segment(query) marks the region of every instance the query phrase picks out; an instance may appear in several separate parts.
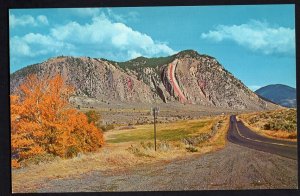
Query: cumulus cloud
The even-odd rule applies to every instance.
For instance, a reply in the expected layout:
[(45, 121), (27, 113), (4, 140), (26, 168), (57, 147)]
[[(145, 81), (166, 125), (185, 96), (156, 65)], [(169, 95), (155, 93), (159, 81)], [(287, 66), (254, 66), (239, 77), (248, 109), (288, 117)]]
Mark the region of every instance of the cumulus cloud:
[(114, 13), (112, 9), (107, 8), (106, 11), (107, 14), (109, 18), (113, 19), (115, 21), (124, 23), (126, 22), (125, 17), (124, 15)]
[(74, 13), (74, 15), (82, 17), (93, 17), (99, 15), (101, 11), (99, 8), (69, 8), (68, 10)]
[(29, 33), (22, 37), (16, 36), (15, 36), (10, 40), (10, 44), (11, 56), (15, 58), (22, 57), (35, 57), (41, 55), (45, 55), (50, 53), (59, 54), (63, 49), (73, 50), (71, 49), (75, 47), (73, 45), (64, 43), (54, 39), (50, 36), (37, 33), (37, 34), (33, 33)]
[(43, 15), (39, 15), (37, 18), (37, 19), (41, 24), (48, 25), (49, 23), (47, 17)]
[(30, 25), (35, 26), (36, 24), (35, 20), (32, 16), (28, 15), (24, 15), (20, 17), (16, 17), (15, 15), (11, 14), (10, 14), (9, 18), (9, 22), (12, 27), (19, 26), (23, 26)]
[(168, 55), (176, 53), (166, 43), (162, 43), (154, 40), (148, 35), (135, 30), (124, 24), (119, 22), (113, 22), (104, 14), (100, 14), (99, 16), (93, 17), (89, 23), (84, 24), (80, 24), (74, 21), (68, 23), (64, 25), (58, 26), (51, 28), (49, 34), (38, 34), (30, 33), (21, 37), (15, 36), (11, 38), (11, 50), (14, 57), (22, 56), (33, 57), (40, 55), (65, 55), (88, 56), (110, 58), (114, 60), (128, 60), (140, 56), (147, 56), (147, 57)]
[(295, 29), (291, 28), (276, 26), (272, 26), (266, 22), (263, 22), (255, 20), (252, 20), (246, 24), (226, 26), (228, 25), (218, 25), (215, 29), (210, 31), (206, 33), (201, 33), (201, 38), (215, 41), (216, 42), (220, 42), (225, 40), (229, 40), (233, 41), (242, 46), (250, 49), (253, 51), (257, 51), (266, 54), (275, 54), (294, 55), (295, 51)]
[(128, 21), (137, 21), (138, 19), (138, 13), (134, 11), (131, 11), (125, 14), (116, 13), (113, 9), (109, 8), (68, 8), (68, 9), (74, 16), (78, 16), (84, 18), (91, 18), (96, 17), (102, 14), (105, 14), (111, 21), (118, 22), (126, 23)]
[(111, 19), (116, 22), (120, 22), (125, 23), (131, 21), (135, 22), (140, 20), (139, 19), (138, 16), (139, 16), (138, 12), (133, 11), (129, 12), (128, 12), (125, 14), (116, 13), (116, 12), (112, 10), (114, 9), (106, 8), (104, 11), (105, 14)]
[(26, 15), (18, 16), (18, 17), (13, 14), (9, 14), (9, 25), (13, 28), (17, 26), (33, 26), (44, 25), (48, 25), (49, 23), (47, 17), (43, 15), (40, 15), (35, 18), (34, 17), (30, 15)]

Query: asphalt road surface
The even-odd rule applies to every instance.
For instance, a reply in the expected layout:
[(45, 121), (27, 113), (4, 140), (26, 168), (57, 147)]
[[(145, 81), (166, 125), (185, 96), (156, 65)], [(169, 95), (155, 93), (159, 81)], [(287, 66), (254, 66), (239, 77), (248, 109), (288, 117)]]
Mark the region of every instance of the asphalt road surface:
[(235, 116), (231, 116), (230, 119), (230, 125), (228, 135), (227, 137), (230, 142), (244, 146), (254, 149), (275, 154), (292, 159), (297, 160), (297, 142), (293, 142), (273, 139), (264, 137), (253, 132), (240, 121), (237, 121)]

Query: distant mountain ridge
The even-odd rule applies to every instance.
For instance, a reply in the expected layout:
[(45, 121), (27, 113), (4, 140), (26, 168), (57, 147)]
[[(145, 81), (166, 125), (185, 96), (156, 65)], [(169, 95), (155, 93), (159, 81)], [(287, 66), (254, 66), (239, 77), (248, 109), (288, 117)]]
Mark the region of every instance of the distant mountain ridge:
[(91, 97), (98, 99), (109, 100), (132, 103), (140, 102), (144, 103), (177, 102), (184, 104), (196, 104), (215, 107), (238, 109), (247, 109), (252, 110), (271, 109), (278, 108), (278, 106), (260, 98), (229, 72), (213, 57), (207, 55), (203, 55), (193, 50), (185, 50), (171, 56), (166, 57), (152, 58), (139, 57), (126, 62), (117, 62), (105, 59), (84, 57), (77, 58), (73, 57), (57, 57), (49, 59), (42, 63), (31, 65), (11, 74), (10, 89), (12, 93), (16, 91), (17, 87), (24, 81), (24, 78), (30, 74), (36, 74), (41, 77), (59, 74), (63, 76), (67, 82), (75, 87), (76, 91), (76, 95)]
[(297, 107), (296, 94), (296, 89), (292, 87), (286, 85), (280, 84), (271, 84), (273, 85), (268, 85), (257, 90), (254, 92), (261, 96), (275, 103), (285, 107), (295, 108)]

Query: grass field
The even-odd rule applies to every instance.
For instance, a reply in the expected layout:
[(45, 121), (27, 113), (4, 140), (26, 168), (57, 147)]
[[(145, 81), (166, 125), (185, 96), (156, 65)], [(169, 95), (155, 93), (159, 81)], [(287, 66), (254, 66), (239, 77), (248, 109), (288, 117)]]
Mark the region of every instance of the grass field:
[(297, 120), (296, 113), (297, 113), (296, 109), (281, 109), (279, 110), (260, 112), (251, 113), (239, 115), (238, 118), (242, 120), (245, 124), (253, 130), (262, 135), (273, 138), (295, 141), (297, 140)]
[[(208, 132), (214, 123), (214, 119), (206, 119), (202, 120), (187, 120), (176, 122), (164, 124), (157, 124), (157, 139), (160, 140), (177, 141), (191, 135)], [(139, 141), (148, 141), (153, 140), (154, 128), (153, 124), (149, 124), (145, 125), (138, 125), (133, 128), (129, 129), (122, 129), (122, 131), (112, 131), (112, 134), (108, 134), (111, 136), (107, 140), (108, 143), (132, 142)]]
[[(127, 151), (139, 157), (150, 157), (154, 159), (169, 159), (186, 155), (191, 152), (202, 153), (223, 147), (225, 144), (225, 136), (228, 128), (226, 125), (229, 117), (219, 116), (217, 117), (209, 117), (196, 120), (185, 120), (169, 123), (161, 123), (157, 124), (157, 152), (154, 151), (154, 129), (153, 124), (141, 125), (136, 125), (127, 129), (120, 127), (110, 131), (105, 133), (107, 144), (112, 145), (116, 147), (120, 145), (128, 145)], [(218, 130), (217, 134), (205, 141), (190, 145), (184, 143), (184, 139), (190, 138), (189, 139), (209, 135), (212, 131), (214, 125), (220, 121), (222, 121), (222, 129)], [(221, 132), (224, 137), (218, 137)], [(215, 143), (211, 143), (213, 139)]]
[[(60, 178), (76, 178), (76, 176), (92, 171), (108, 171), (121, 172), (127, 168), (143, 165), (156, 162), (168, 162), (175, 159), (183, 159), (188, 156), (199, 155), (217, 150), (223, 148), (226, 142), (226, 135), (229, 124), (229, 116), (216, 116), (218, 117), (203, 118), (196, 120), (186, 120), (169, 123), (165, 123), (157, 124), (157, 152), (154, 151), (153, 138), (153, 124), (143, 125), (136, 125), (133, 127), (116, 127), (115, 129), (105, 132), (106, 144), (99, 152), (93, 153), (83, 154), (71, 159), (67, 159), (57, 158), (51, 161), (27, 165), (27, 167), (15, 170), (12, 170), (12, 180), (13, 192), (23, 191), (30, 192), (35, 192), (35, 186), (42, 183), (45, 180)], [(183, 142), (183, 138), (191, 138), (209, 134), (216, 123), (220, 125), (215, 134), (208, 139), (195, 145), (188, 145)]]

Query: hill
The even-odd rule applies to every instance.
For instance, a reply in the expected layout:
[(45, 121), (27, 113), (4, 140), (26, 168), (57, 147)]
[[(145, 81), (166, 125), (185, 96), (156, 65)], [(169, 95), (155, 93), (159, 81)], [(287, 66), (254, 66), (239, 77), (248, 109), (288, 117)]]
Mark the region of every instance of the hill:
[(82, 57), (78, 58), (72, 57), (55, 57), (41, 63), (28, 66), (11, 74), (11, 80), (10, 82), (11, 92), (15, 92), (20, 83), (30, 74), (36, 74), (39, 76), (51, 76), (57, 74), (61, 74), (69, 84), (72, 84), (76, 90), (76, 96), (82, 96), (94, 98), (101, 100), (112, 100), (116, 102), (129, 103), (149, 103), (147, 104), (173, 102), (185, 104), (194, 104), (222, 108), (228, 108), (241, 110), (245, 109), (252, 110), (273, 109), (278, 108), (278, 106), (260, 98), (229, 72), (214, 58), (210, 56), (201, 54), (192, 50), (185, 50), (169, 57), (151, 58), (139, 57), (126, 62), (117, 62), (99, 58)]
[(297, 101), (296, 100), (296, 89), (286, 85), (280, 84), (272, 84), (274, 85), (269, 85), (261, 88), (255, 91), (257, 94), (273, 102), (282, 106), (292, 108), (296, 108)]

